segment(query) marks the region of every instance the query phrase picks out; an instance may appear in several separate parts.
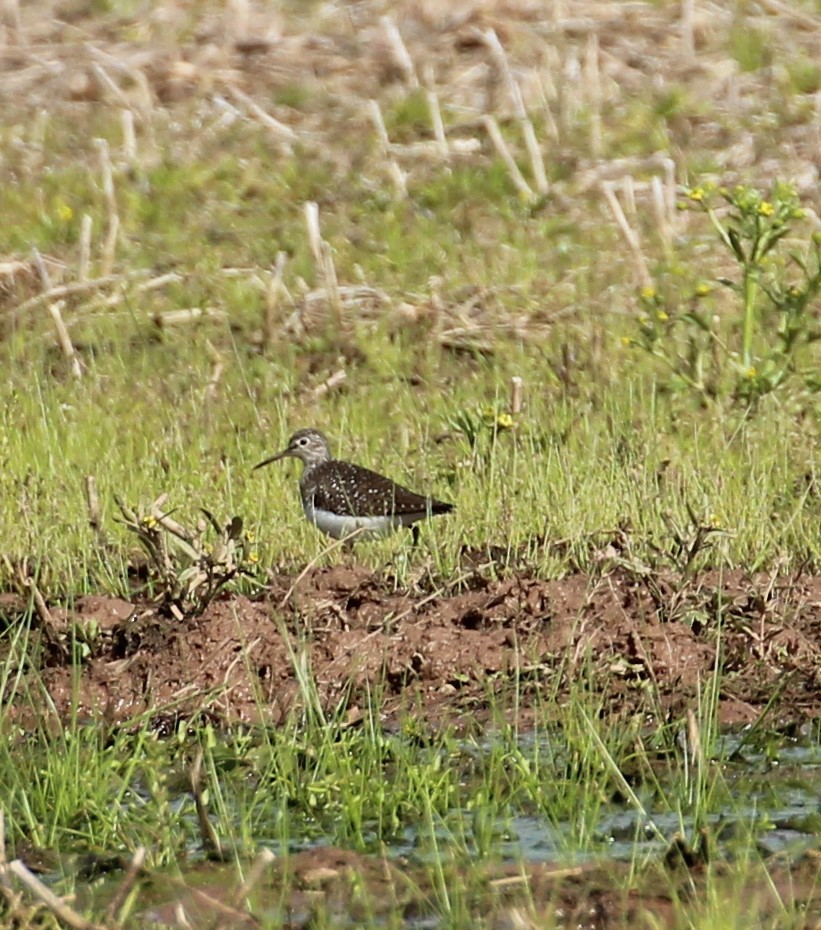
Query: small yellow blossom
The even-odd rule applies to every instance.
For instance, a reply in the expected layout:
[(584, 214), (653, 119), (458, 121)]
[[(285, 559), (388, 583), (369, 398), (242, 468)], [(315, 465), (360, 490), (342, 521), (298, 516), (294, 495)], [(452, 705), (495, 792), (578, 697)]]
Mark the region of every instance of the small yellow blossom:
[(657, 295), (656, 289), (652, 286), (647, 286), (643, 287), (640, 294), (642, 299), (648, 301), (653, 300)]
[(632, 346), (634, 341), (630, 337), (622, 336), (620, 341), (623, 346), (628, 347)]
[(695, 187), (697, 188), (690, 189), (687, 193), (688, 198), (692, 201), (697, 202), (702, 202), (704, 198), (704, 189), (700, 187)]
[(759, 214), (766, 217), (771, 217), (774, 213), (774, 207), (772, 203), (768, 201), (762, 201), (758, 208)]
[(246, 541), (250, 543), (255, 541), (255, 533), (251, 530), (250, 530), (245, 533), (245, 537)]
[(74, 217), (74, 211), (67, 203), (60, 201), (57, 205), (57, 213), (58, 217), (62, 222), (67, 223)]
[(708, 525), (712, 528), (719, 528), (721, 524), (718, 515), (714, 513), (710, 513), (708, 520)]
[(662, 322), (665, 322), (669, 320), (669, 316), (664, 310), (659, 310), (656, 315), (658, 320)]
[(156, 526), (158, 522), (153, 516), (146, 516), (142, 518), (142, 524), (148, 528), (152, 528)]
[(749, 379), (754, 379), (757, 375), (757, 370), (755, 366), (751, 366), (744, 372), (745, 376)]
[(509, 429), (513, 427), (514, 423), (513, 417), (508, 413), (500, 413), (496, 419), (496, 424), (499, 429)]
[(253, 551), (249, 553), (248, 558), (249, 563), (253, 564), (257, 564), (260, 558), (258, 552)]
[(704, 282), (698, 284), (695, 290), (696, 296), (701, 297), (707, 296), (710, 293), (712, 289), (710, 285)]

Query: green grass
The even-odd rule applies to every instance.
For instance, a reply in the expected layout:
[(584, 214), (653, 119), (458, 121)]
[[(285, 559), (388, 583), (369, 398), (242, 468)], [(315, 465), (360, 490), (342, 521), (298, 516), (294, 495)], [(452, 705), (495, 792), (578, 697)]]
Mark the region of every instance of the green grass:
[[(229, 862), (248, 862), (265, 846), (282, 858), (315, 841), (371, 854), (402, 853), (426, 876), (434, 898), (433, 911), (443, 914), (471, 900), (471, 883), (502, 857), (527, 856), (535, 826), (544, 836), (534, 849), (560, 862), (584, 862), (608, 852), (614, 840), (605, 826), (614, 815), (635, 817), (632, 863), (636, 876), (643, 875), (678, 830), (693, 845), (704, 826), (715, 848), (749, 859), (752, 843), (771, 828), (767, 812), (784, 808), (786, 790), (812, 792), (810, 773), (788, 766), (778, 790), (769, 764), (756, 775), (715, 738), (715, 687), (708, 683), (696, 722), (700, 730), (701, 754), (684, 747), (674, 726), (647, 731), (636, 717), (613, 723), (599, 718), (600, 697), (581, 676), (562, 707), (537, 692), (535, 726), (526, 737), (509, 726), (459, 737), (453, 730), (431, 731), (420, 717), (409, 715), (398, 732), (386, 733), (379, 722), (381, 697), (373, 693), (361, 726), (349, 728), (344, 704), (333, 714), (321, 713), (309, 669), (301, 679), (306, 709), (275, 730), (260, 727), (216, 733), (209, 725), (181, 723), (172, 737), (158, 740), (147, 724), (121, 728), (84, 725), (75, 720), (61, 727), (45, 711), (38, 728), (25, 735), (4, 718), (5, 738), (0, 749), (0, 781), (9, 851), (34, 849), (51, 858), (54, 882), (62, 892), (95, 886), (82, 876), (104, 858), (147, 845), (149, 874), (195, 874), (205, 852), (188, 777), (195, 755), (203, 753), (202, 798), (221, 847)], [(500, 717), (508, 700), (525, 700), (525, 693), (495, 701)], [(613, 822), (621, 857), (630, 848)], [(466, 914), (452, 926), (468, 926)], [(104, 907), (106, 884), (97, 892)]]
[[(0, 131), (0, 260), (27, 259), (35, 248), (52, 262), (54, 284), (76, 281), (83, 215), (93, 220), (91, 277), (99, 275), (108, 214), (96, 138), (111, 148), (120, 231), (112, 287), (67, 296), (61, 308), (84, 370), (76, 381), (59, 347), (36, 280), (21, 273), (0, 283), (0, 590), (18, 589), (21, 569), (53, 605), (87, 592), (129, 592), (136, 542), (116, 520), (115, 494), (136, 508), (165, 493), (181, 522), (195, 522), (204, 506), (224, 520), (238, 513), (256, 541), (260, 567), (299, 572), (325, 545), (299, 511), (294, 464), (250, 471), (301, 425), (328, 431), (336, 452), (457, 504), (455, 513), (424, 526), (421, 554), (400, 537), (356, 547), (357, 559), (376, 569), (392, 565), (400, 586), (428, 559), (437, 584), (459, 577), (461, 547), (497, 546), (544, 578), (597, 567), (600, 549), (618, 534), (639, 562), (678, 572), (671, 526), (692, 537), (698, 524), (716, 529), (696, 567), (817, 570), (820, 560), (815, 341), (803, 347), (786, 385), (750, 406), (685, 390), (664, 362), (631, 346), (644, 311), (634, 265), (590, 172), (587, 100), (563, 122), (560, 100), (548, 99), (559, 137), (533, 112), (554, 190), (541, 202), (524, 204), (491, 147), (448, 164), (397, 154), (408, 173), (408, 199), (397, 201), (365, 111), (367, 97), (378, 93), (392, 142), (408, 146), (431, 138), (426, 94), (365, 81), (359, 98), (310, 68), (277, 78), (260, 69), (253, 99), (284, 118), (310, 117), (300, 143), (283, 148), (251, 118), (223, 119), (208, 87), (139, 115), (137, 165), (123, 162), (119, 101), (14, 101)], [(763, 762), (761, 776), (727, 752), (715, 725), (720, 676), (703, 683), (693, 722), (703, 751), (693, 752), (681, 720), (646, 729), (638, 719), (602, 719), (607, 684), (583, 673), (561, 705), (556, 682), (513, 681), (509, 692), (488, 694), (495, 725), (486, 733), (433, 732), (411, 707), (399, 733), (381, 727), (381, 694), (372, 693), (360, 728), (345, 726), (346, 705), (324, 712), (298, 644), (294, 656), (306, 710), (279, 727), (217, 732), (205, 723), (184, 723), (165, 741), (142, 719), (127, 728), (55, 720), (38, 674), (44, 650), (19, 618), (0, 627), (0, 799), (11, 853), (35, 847), (53, 857), (51, 877), (60, 893), (86, 890), (78, 857), (147, 848), (152, 875), (189, 875), (206, 853), (187, 774), (202, 750), (204, 797), (213, 827), (237, 873), (263, 845), (283, 853), (316, 841), (377, 855), (408, 855), (424, 905), (446, 927), (474, 927), (486, 901), (481, 870), (516, 849), (518, 823), (543, 829), (558, 861), (582, 863), (609, 851), (608, 816), (631, 815), (627, 855), (635, 879), (679, 829), (690, 845), (706, 827), (733, 863), (730, 903), (717, 868), (700, 912), (676, 898), (681, 926), (742, 926), (744, 878), (769, 867), (755, 849), (781, 799)], [(811, 126), (820, 73), (800, 34), (762, 28), (741, 6), (736, 22), (707, 30), (702, 56), (731, 56), (756, 107), (739, 110), (685, 71), (626, 95), (607, 85), (601, 116), (604, 160), (668, 152), (681, 179), (769, 184), (772, 164), (732, 160), (741, 127), (770, 126), (757, 157), (802, 149), (790, 129)], [(635, 226), (650, 273), (675, 311), (690, 312), (700, 283), (738, 279), (705, 216), (688, 215), (665, 244), (647, 195), (639, 188)], [(346, 305), (341, 323), (307, 298), (323, 282), (309, 247), (302, 208), (315, 200), (341, 285), (374, 287), (384, 295), (377, 306)], [(135, 4), (79, 3), (129, 43), (143, 41)], [(323, 5), (290, 4), (283, 16), (305, 34), (339, 28)], [(271, 269), (283, 251), (286, 294), (273, 312), (274, 339), (260, 345)], [(731, 331), (739, 325), (737, 297), (718, 286), (698, 307)], [(441, 101), (448, 132), (473, 133), (458, 82)], [(101, 548), (87, 520), (86, 476), (97, 480), (107, 546)], [(202, 2), (172, 25), (179, 43), (196, 45)], [(214, 312), (194, 324), (162, 327), (163, 313), (194, 307)], [(531, 177), (518, 126), (502, 126), (525, 176)], [(536, 707), (533, 731), (524, 734), (508, 721), (525, 702)], [(796, 253), (806, 246), (810, 224), (797, 222), (783, 246)], [(508, 417), (513, 376), (525, 380), (525, 409)], [(689, 342), (679, 334), (663, 345), (669, 360), (686, 356)], [(12, 705), (41, 709), (27, 730), (14, 719)], [(757, 350), (764, 357), (776, 334), (758, 319)], [(342, 366), (348, 375), (342, 391), (316, 392)], [(157, 289), (139, 290), (140, 282), (172, 271), (179, 278)], [(818, 790), (813, 768), (792, 773), (801, 790)], [(89, 913), (101, 914), (110, 885), (88, 897)], [(763, 735), (763, 755), (777, 755), (785, 741)], [(787, 905), (772, 927), (798, 925)], [(305, 329), (285, 324), (300, 309)]]

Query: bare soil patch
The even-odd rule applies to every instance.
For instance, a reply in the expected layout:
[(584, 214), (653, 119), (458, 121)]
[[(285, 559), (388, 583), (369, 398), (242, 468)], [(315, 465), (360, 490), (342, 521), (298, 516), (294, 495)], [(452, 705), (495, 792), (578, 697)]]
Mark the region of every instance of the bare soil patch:
[[(776, 694), (768, 723), (799, 724), (821, 710), (821, 578), (748, 577), (739, 571), (706, 573), (692, 580), (616, 570), (596, 578), (581, 573), (550, 582), (523, 574), (496, 580), (477, 572), (454, 590), (398, 591), (391, 580), (353, 564), (310, 571), (296, 583), (291, 576), (277, 576), (261, 599), (226, 594), (197, 617), (175, 620), (154, 603), (93, 596), (79, 597), (71, 610), (52, 608), (53, 620), (62, 626), (63, 649), (54, 647), (54, 632), (43, 638), (42, 667), (31, 671), (44, 682), (59, 714), (122, 722), (147, 713), (160, 720), (206, 713), (219, 723), (262, 722), (277, 724), (304, 704), (295, 668), (300, 655), (308, 658), (322, 704), (329, 713), (343, 708), (353, 724), (374, 694), (389, 726), (410, 712), (438, 722), (485, 723), (491, 707), (511, 704), (503, 699), (517, 681), (522, 692), (521, 722), (526, 724), (536, 707), (567, 697), (569, 685), (584, 675), (600, 693), (605, 713), (648, 713), (655, 718), (676, 717), (694, 705), (699, 690), (718, 669), (723, 673), (720, 714), (723, 725), (753, 723)], [(10, 623), (22, 605), (7, 596), (2, 611)], [(21, 719), (31, 711), (20, 703)]]

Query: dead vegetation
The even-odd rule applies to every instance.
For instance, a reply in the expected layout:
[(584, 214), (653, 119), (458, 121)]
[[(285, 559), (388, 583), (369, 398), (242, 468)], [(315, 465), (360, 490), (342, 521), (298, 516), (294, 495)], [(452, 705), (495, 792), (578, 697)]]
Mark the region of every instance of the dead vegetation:
[[(0, 45), (0, 70), (8, 140), (17, 151), (6, 170), (34, 170), (47, 156), (49, 122), (58, 115), (84, 121), (92, 110), (107, 113), (121, 125), (119, 143), (96, 141), (89, 151), (89, 169), (107, 207), (101, 227), (85, 215), (75, 254), (39, 259), (5, 254), (0, 265), (1, 324), (4, 331), (28, 325), (48, 307), (60, 348), (79, 377), (82, 368), (72, 349), (71, 332), (79, 320), (173, 284), (180, 273), (128, 269), (122, 255), (123, 234), (118, 208), (119, 190), (162, 158), (192, 158), (215, 147), (232, 126), (255, 127), (272, 160), (296, 151), (343, 174), (354, 164), (398, 202), (457, 165), (481, 165), (498, 156), (518, 196), (535, 211), (562, 212), (585, 226), (592, 216), (614, 224), (639, 287), (649, 282), (648, 265), (687, 227), (688, 217), (676, 211), (676, 191), (691, 169), (691, 152), (707, 157), (723, 183), (791, 178), (818, 224), (818, 79), (812, 64), (821, 58), (821, 24), (812, 10), (770, 1), (738, 13), (717, 4), (573, 3), (552, 4), (468, 2), (444, 9), (433, 3), (326, 5), (292, 16), (245, 2), (194, 12), (181, 3), (153, 4), (143, 16), (94, 13), (84, 1), (7, 4)], [(321, 205), (307, 203), (305, 214), (318, 285), (283, 286), (283, 262), (269, 268), (224, 268), (222, 274), (246, 276), (267, 297), (259, 337), (264, 348), (279, 333), (341, 332), (365, 321), (392, 319), (399, 328), (426, 319), (431, 334), (446, 348), (494, 351), (487, 333), (537, 339), (562, 302), (545, 317), (529, 299), (525, 314), (497, 307), (492, 294), (481, 294), (467, 306), (431, 285), (429, 294), (387, 295), (370, 282), (343, 280), (322, 230)], [(218, 311), (197, 306), (156, 314), (157, 326), (182, 325)], [(649, 92), (663, 118), (653, 127), (634, 121), (631, 100)], [(780, 121), (777, 134), (760, 130), (755, 117), (763, 99)], [(659, 139), (659, 151), (630, 153), (649, 137)], [(174, 133), (195, 119), (198, 132)], [(341, 140), (354, 136), (365, 143), (353, 147)]]

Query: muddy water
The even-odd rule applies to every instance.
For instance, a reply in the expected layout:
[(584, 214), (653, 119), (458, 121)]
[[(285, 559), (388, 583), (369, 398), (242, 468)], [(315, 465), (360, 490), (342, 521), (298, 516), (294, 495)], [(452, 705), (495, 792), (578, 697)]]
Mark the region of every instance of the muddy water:
[[(376, 831), (364, 834), (375, 850), (384, 849), (389, 857), (430, 864), (438, 857), (452, 858), (454, 852), (505, 863), (523, 862), (561, 864), (599, 861), (603, 858), (621, 861), (661, 857), (676, 834), (691, 842), (699, 828), (706, 828), (718, 854), (730, 856), (754, 842), (763, 855), (779, 853), (792, 860), (818, 844), (821, 827), (821, 746), (814, 744), (783, 744), (776, 750), (760, 751), (741, 748), (741, 759), (730, 762), (741, 741), (733, 735), (720, 742), (710, 779), (718, 776), (726, 785), (731, 799), (718, 812), (702, 814), (697, 822), (693, 813), (671, 809), (683, 791), (660, 772), (657, 786), (634, 788), (645, 812), (639, 811), (623, 797), (602, 803), (594, 819), (586, 821), (582, 838), (578, 824), (570, 820), (554, 821), (539, 812), (513, 810), (509, 816), (481, 824), (481, 839), (474, 832), (476, 812), (454, 807), (432, 832), (421, 823), (405, 828), (398, 840), (382, 845)], [(257, 841), (279, 856), (339, 845), (340, 839), (333, 836), (326, 823), (304, 823), (304, 831), (283, 841), (279, 835), (257, 835)], [(524, 753), (545, 755), (545, 748), (531, 741)], [(191, 837), (199, 836), (194, 816), (182, 815), (189, 822)], [(200, 855), (199, 842), (193, 840), (188, 852), (196, 859)], [(178, 799), (182, 808), (189, 797), (185, 794)], [(471, 754), (476, 762), (477, 749), (473, 745)]]
[[(544, 816), (517, 814), (484, 827), (494, 836), (493, 856), (507, 862), (523, 861), (553, 863), (594, 861), (605, 857), (623, 861), (663, 855), (673, 837), (679, 834), (690, 840), (702, 826), (715, 838), (719, 852), (730, 854), (740, 844), (746, 847), (750, 831), (760, 852), (766, 855), (778, 853), (794, 859), (818, 844), (821, 827), (821, 745), (793, 745), (779, 747), (777, 764), (766, 752), (743, 751), (744, 761), (724, 764), (722, 774), (734, 798), (727, 809), (702, 816), (697, 824), (694, 816), (668, 809), (656, 792), (636, 790), (645, 812), (624, 801), (602, 805), (585, 849), (580, 846), (577, 826), (569, 820), (555, 823)], [(388, 847), (393, 855), (428, 860), (457, 837), (471, 837), (472, 811), (453, 811), (432, 842), (416, 830), (406, 829), (403, 841)], [(725, 737), (717, 755), (721, 759), (731, 758), (740, 743), (739, 737)], [(663, 774), (659, 776), (661, 788), (665, 787)]]

